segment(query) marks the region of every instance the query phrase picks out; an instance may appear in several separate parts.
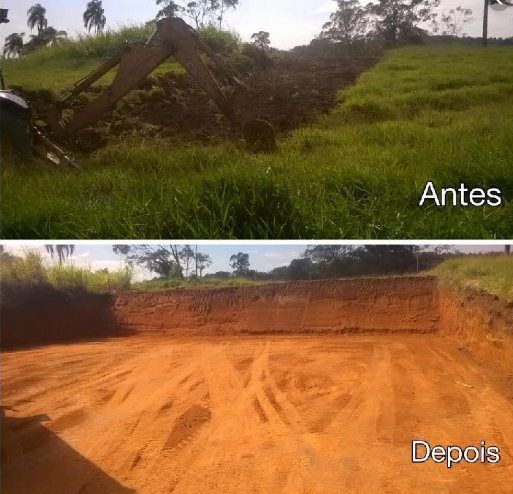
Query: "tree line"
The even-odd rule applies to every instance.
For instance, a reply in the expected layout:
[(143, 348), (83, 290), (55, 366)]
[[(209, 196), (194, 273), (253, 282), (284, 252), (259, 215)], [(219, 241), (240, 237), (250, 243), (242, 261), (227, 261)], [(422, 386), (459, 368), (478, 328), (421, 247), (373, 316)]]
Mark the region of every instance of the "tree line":
[[(222, 30), (225, 16), (229, 10), (236, 10), (241, 0), (199, 0), (195, 1), (177, 0), (154, 0), (160, 8), (154, 20), (148, 23), (153, 23), (161, 18), (183, 16), (198, 29), (212, 28)], [(6, 37), (3, 54), (7, 57), (14, 57), (29, 53), (40, 47), (52, 46), (68, 38), (66, 31), (56, 29), (48, 25), (47, 10), (38, 2), (27, 10), (27, 24), (32, 33), (35, 29), (38, 34), (31, 34), (29, 41), (25, 43), (25, 32), (13, 33)], [(104, 31), (107, 21), (102, 0), (91, 0), (87, 4), (82, 17), (84, 26), (89, 32), (93, 31), (98, 35)], [(269, 32), (261, 31), (252, 35), (252, 41), (257, 47), (267, 50), (270, 45)]]
[[(27, 25), (31, 32), (36, 30), (37, 34), (31, 34), (30, 39), (26, 44), (24, 40), (25, 33), (13, 33), (6, 37), (3, 52), (5, 57), (14, 56), (20, 56), (25, 53), (29, 53), (39, 48), (54, 45), (68, 37), (67, 31), (59, 30), (48, 24), (47, 13), (47, 9), (38, 3), (29, 8), (27, 12)], [(106, 23), (102, 0), (92, 0), (87, 3), (83, 16), (84, 27), (90, 32), (94, 29), (97, 34), (101, 33), (105, 27)]]
[[(219, 271), (203, 275), (204, 271), (212, 266), (212, 260), (209, 255), (201, 252), (197, 246), (185, 245), (113, 245), (113, 251), (117, 254), (123, 256), (128, 266), (142, 268), (155, 275), (154, 280), (183, 280), (245, 278), (257, 281), (288, 280), (307, 280), (382, 275), (417, 273), (434, 268), (450, 256), (462, 255), (455, 248), (441, 245), (434, 248), (411, 245), (366, 245), (358, 246), (336, 245), (318, 245), (309, 247), (298, 257), (286, 265), (276, 268), (269, 272), (261, 272), (251, 268), (250, 254), (242, 252), (231, 255), (229, 263), (231, 271)], [(505, 253), (509, 255), (509, 245)]]
[[(457, 6), (445, 11), (439, 11), (441, 0), (375, 0), (364, 4), (357, 0), (333, 0), (336, 4), (336, 9), (318, 36), (311, 42), (309, 47), (296, 47), (299, 52), (308, 48), (312, 51), (320, 51), (335, 46), (343, 47), (348, 53), (367, 46), (395, 47), (404, 44), (416, 44), (431, 40), (446, 42), (465, 36), (464, 29), (473, 19), (473, 10), (463, 6)], [(499, 0), (484, 0), (483, 30), (482, 43), (486, 45), (488, 41), (488, 12), (490, 5), (498, 4)]]

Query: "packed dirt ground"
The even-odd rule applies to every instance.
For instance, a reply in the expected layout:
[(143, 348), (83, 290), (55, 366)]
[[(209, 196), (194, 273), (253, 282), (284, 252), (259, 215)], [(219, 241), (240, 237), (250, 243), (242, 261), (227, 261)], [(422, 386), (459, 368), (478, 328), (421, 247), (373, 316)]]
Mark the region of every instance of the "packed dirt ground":
[[(117, 494), (135, 492), (140, 494), (185, 493), (413, 493), (510, 493), (513, 474), (513, 404), (499, 373), (477, 364), (454, 345), (435, 335), (349, 335), (336, 337), (284, 337), (197, 339), (145, 336), (69, 345), (56, 345), (2, 354), (2, 363), (2, 485), (4, 494)], [(500, 447), (502, 460), (497, 465), (461, 464), (448, 468), (433, 463), (411, 464), (411, 441), (418, 439), (441, 445), (477, 445), (482, 441)]]

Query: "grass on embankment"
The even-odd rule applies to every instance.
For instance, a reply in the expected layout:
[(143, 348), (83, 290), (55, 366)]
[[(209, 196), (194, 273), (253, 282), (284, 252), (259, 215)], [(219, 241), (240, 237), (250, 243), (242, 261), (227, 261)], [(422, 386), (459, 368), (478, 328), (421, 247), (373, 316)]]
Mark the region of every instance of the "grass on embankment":
[(57, 263), (46, 263), (42, 255), (36, 252), (27, 252), (23, 256), (9, 257), (3, 256), (0, 266), (2, 290), (7, 290), (11, 292), (37, 286), (51, 286), (62, 290), (79, 291), (100, 292), (130, 289), (132, 276), (132, 272), (129, 268), (110, 272), (103, 270), (94, 271), (90, 268), (77, 266), (71, 262)]
[[(81, 160), (85, 170), (68, 172), (10, 163), (2, 169), (2, 237), (7, 238), (122, 238), (139, 239), (162, 238), (325, 238), (510, 238), (513, 233), (513, 152), (511, 127), (513, 52), (508, 48), (416, 47), (390, 51), (378, 66), (361, 76), (356, 85), (342, 92), (340, 106), (331, 114), (280, 143), (280, 151), (274, 155), (250, 155), (237, 145), (167, 147), (147, 142), (123, 142)], [(430, 180), (440, 187), (458, 187), (462, 181), (470, 187), (500, 187), (505, 202), (501, 208), (457, 208), (417, 207), (426, 182)]]
[(441, 285), (453, 291), (460, 291), (466, 288), (471, 288), (484, 291), (497, 296), (504, 301), (513, 302), (513, 256), (497, 255), (499, 256), (469, 256), (457, 259), (448, 260), (444, 262), (431, 272), (439, 278)]

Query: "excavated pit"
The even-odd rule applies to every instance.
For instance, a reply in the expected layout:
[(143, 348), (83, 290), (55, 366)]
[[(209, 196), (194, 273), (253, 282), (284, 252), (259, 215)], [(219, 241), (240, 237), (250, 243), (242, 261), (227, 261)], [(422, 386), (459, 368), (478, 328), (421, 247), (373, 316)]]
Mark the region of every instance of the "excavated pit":
[[(2, 339), (22, 340), (31, 348), (2, 352), (2, 492), (9, 494), (77, 493), (81, 494), (231, 492), (450, 493), (485, 492), (503, 494), (510, 492), (513, 467), (513, 398), (511, 391), (513, 364), (513, 307), (489, 295), (475, 292), (449, 293), (438, 286), (436, 278), (416, 277), (300, 282), (230, 288), (134, 292), (97, 296), (42, 297), (37, 304), (27, 304), (33, 295), (2, 301)], [(484, 441), (501, 449), (499, 464), (457, 464), (450, 469), (435, 463), (411, 464), (411, 441), (466, 447)], [(77, 341), (61, 340), (79, 327)]]

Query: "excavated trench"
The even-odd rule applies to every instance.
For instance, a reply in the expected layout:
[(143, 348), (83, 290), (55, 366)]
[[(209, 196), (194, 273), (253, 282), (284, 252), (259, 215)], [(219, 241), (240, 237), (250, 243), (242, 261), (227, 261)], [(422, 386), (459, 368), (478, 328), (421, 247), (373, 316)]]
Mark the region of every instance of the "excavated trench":
[[(216, 143), (241, 140), (240, 131), (230, 124), (211, 100), (200, 88), (195, 80), (186, 74), (171, 72), (163, 75), (151, 76), (141, 83), (138, 90), (131, 93), (119, 103), (115, 110), (106, 113), (97, 125), (81, 132), (66, 142), (65, 147), (73, 152), (86, 154), (128, 137), (144, 138), (161, 144), (206, 143)], [(328, 113), (336, 106), (338, 92), (355, 81), (362, 72), (370, 68), (378, 61), (377, 57), (363, 57), (351, 59), (300, 57), (288, 52), (277, 56), (273, 67), (265, 70), (253, 67), (245, 69), (238, 68), (241, 77), (249, 92), (249, 101), (255, 117), (266, 119), (274, 126), (278, 134), (284, 134), (313, 121), (319, 116)], [(28, 91), (16, 85), (16, 90), (32, 103), (35, 113), (43, 113), (48, 103), (48, 96), (45, 91)], [(107, 88), (99, 84), (75, 100), (74, 109), (79, 109), (100, 96)]]
[[(2, 492), (9, 494), (73, 494), (234, 492), (319, 493), (435, 493), (462, 494), (469, 492), (510, 493), (513, 464), (513, 397), (511, 393), (513, 366), (513, 307), (489, 295), (475, 292), (453, 293), (442, 289), (432, 277), (402, 277), (282, 283), (236, 288), (197, 289), (119, 293), (114, 295), (27, 294), (2, 298)], [(432, 445), (479, 446), (481, 441), (501, 449), (499, 464), (461, 463), (450, 468), (433, 462), (412, 464), (411, 443), (421, 439)]]

